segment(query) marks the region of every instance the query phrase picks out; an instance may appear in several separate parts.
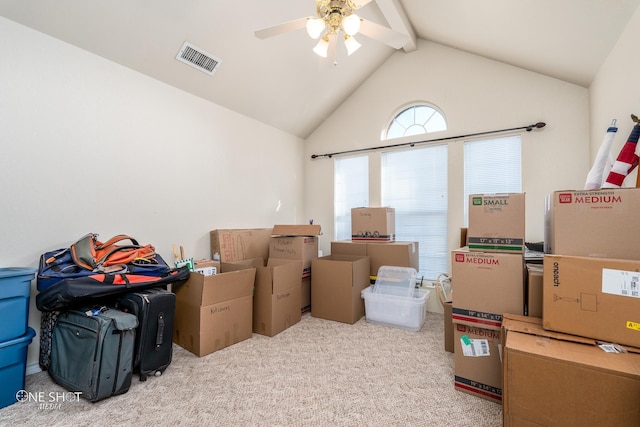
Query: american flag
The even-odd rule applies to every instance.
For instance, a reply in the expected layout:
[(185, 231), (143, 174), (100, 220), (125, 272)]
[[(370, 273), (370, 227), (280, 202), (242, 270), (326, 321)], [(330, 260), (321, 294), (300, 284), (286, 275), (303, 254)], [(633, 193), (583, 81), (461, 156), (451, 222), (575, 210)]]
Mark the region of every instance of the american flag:
[(607, 177), (613, 163), (613, 159), (610, 152), (613, 141), (618, 129), (615, 125), (617, 121), (614, 119), (607, 130), (597, 154), (593, 165), (588, 174), (585, 184), (585, 190), (589, 190), (600, 189), (603, 183)]
[(621, 187), (624, 180), (638, 165), (639, 156), (636, 153), (637, 144), (640, 137), (640, 123), (636, 117), (632, 115), (632, 118), (636, 123), (629, 137), (617, 157), (602, 188), (617, 188)]

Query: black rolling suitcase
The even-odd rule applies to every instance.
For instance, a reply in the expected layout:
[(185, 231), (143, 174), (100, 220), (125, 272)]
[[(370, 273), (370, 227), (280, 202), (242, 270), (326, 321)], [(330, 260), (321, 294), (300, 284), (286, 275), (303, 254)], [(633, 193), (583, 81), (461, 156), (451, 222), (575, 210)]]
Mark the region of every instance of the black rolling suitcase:
[(137, 317), (139, 326), (136, 331), (136, 338), (134, 360), (134, 372), (138, 373), (141, 381), (145, 381), (149, 375), (161, 375), (170, 364), (172, 360), (173, 323), (175, 311), (176, 299), (175, 294), (162, 288), (154, 288), (125, 294), (117, 300), (116, 307)]
[(81, 392), (81, 397), (93, 402), (115, 395), (126, 393), (130, 388), (133, 372), (133, 360), (136, 328), (138, 324), (136, 316), (113, 308), (102, 307), (71, 310), (60, 313), (52, 332), (50, 365), (48, 371), (53, 380), (70, 391)]

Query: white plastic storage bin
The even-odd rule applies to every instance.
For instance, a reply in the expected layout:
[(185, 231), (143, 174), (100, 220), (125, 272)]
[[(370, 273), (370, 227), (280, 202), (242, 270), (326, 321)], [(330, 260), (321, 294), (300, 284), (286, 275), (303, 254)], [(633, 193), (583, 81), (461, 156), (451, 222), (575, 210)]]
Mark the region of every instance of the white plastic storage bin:
[(382, 294), (408, 297), (412, 297), (414, 294), (417, 272), (414, 268), (408, 267), (385, 266), (381, 266), (376, 277), (376, 281), (373, 287), (372, 292), (376, 294)]
[(414, 331), (419, 331), (422, 327), (425, 321), (426, 309), (426, 303), (431, 291), (423, 289), (413, 289), (413, 296), (400, 296), (373, 292), (373, 286), (369, 286), (360, 293), (365, 302), (365, 315), (368, 322), (393, 326)]

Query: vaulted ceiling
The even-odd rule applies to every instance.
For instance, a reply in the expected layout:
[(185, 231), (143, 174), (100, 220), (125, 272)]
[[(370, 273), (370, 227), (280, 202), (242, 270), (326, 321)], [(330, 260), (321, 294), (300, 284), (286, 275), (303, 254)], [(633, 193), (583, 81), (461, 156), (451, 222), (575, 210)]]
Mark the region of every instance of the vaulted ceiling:
[[(311, 51), (316, 42), (302, 29), (265, 39), (254, 36), (256, 30), (316, 14), (314, 0), (134, 0), (1, 0), (0, 15), (210, 101), (295, 135), (305, 138), (366, 79), (397, 50), (363, 35), (357, 36), (362, 47), (349, 58), (339, 45), (334, 58), (320, 58)], [(408, 35), (407, 42), (397, 54), (408, 54), (416, 49), (416, 38), (435, 42), (583, 86), (588, 87), (639, 4), (637, 0), (373, 0), (357, 11), (359, 17)], [(213, 75), (208, 75), (175, 59), (184, 41), (221, 60)]]

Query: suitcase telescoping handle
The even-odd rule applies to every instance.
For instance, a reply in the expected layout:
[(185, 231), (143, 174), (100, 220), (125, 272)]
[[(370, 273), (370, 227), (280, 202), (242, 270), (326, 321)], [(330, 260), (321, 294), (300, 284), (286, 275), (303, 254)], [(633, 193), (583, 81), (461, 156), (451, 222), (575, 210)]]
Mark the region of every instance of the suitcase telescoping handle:
[(164, 313), (160, 313), (158, 316), (158, 328), (156, 337), (156, 341), (155, 350), (159, 351), (161, 346), (163, 342), (163, 338), (165, 326), (164, 317)]

